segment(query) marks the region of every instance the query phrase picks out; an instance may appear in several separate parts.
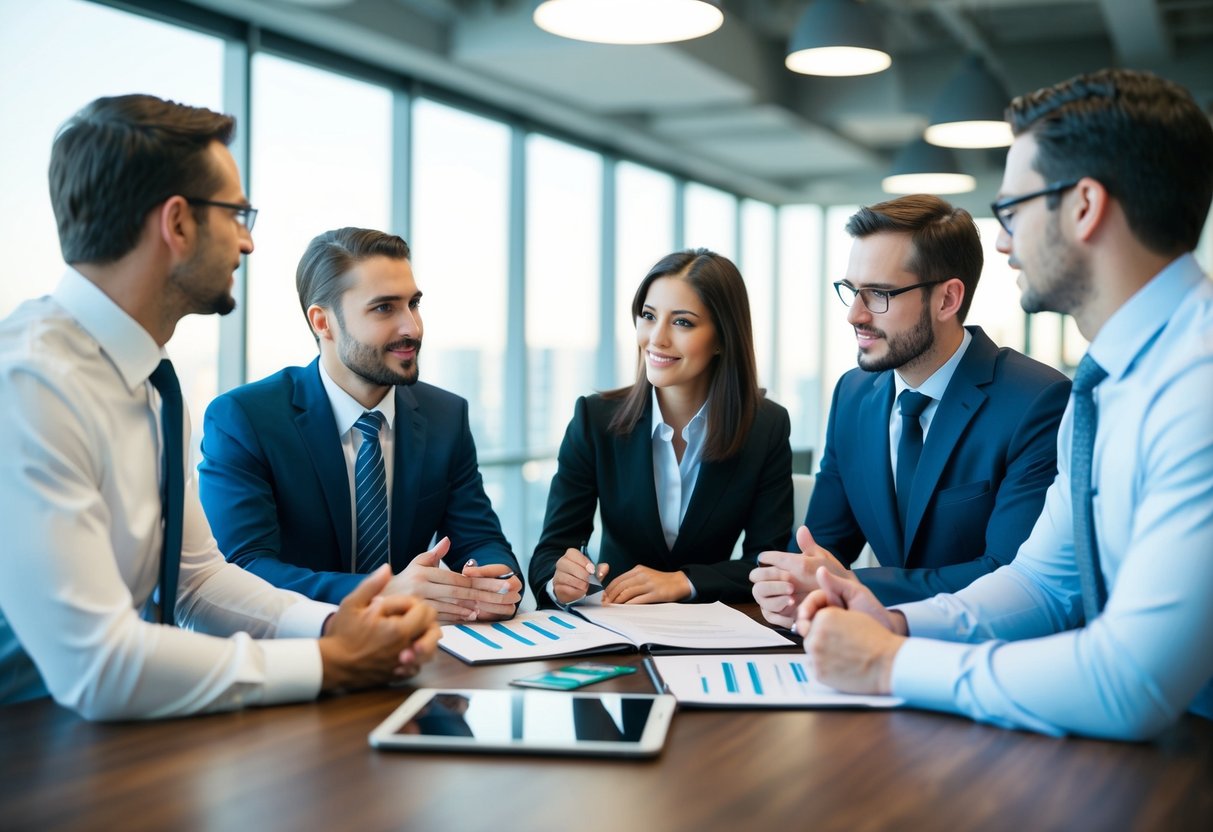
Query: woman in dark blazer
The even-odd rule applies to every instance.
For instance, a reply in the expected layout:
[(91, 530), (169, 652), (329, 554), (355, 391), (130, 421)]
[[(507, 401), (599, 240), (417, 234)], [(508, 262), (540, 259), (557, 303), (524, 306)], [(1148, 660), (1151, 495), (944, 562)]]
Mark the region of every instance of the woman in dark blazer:
[[(790, 422), (786, 409), (764, 398), (757, 382), (749, 304), (744, 282), (732, 261), (704, 249), (674, 253), (657, 263), (640, 284), (632, 304), (638, 343), (638, 375), (631, 387), (579, 398), (559, 452), (558, 469), (551, 486), (543, 532), (529, 565), (531, 584), (540, 604), (568, 604), (585, 597), (590, 574), (602, 575), (607, 603), (751, 601), (748, 574), (759, 552), (785, 544), (792, 521)], [(601, 512), (602, 530), (597, 569), (585, 555), (582, 548), (591, 535), (596, 504)], [(729, 560), (735, 543), (744, 531), (743, 559)]]

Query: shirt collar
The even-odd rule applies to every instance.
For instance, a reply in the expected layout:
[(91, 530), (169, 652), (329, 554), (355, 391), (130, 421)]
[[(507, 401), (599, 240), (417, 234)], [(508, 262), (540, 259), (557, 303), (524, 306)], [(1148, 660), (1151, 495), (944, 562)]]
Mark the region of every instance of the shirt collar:
[(1109, 374), (1110, 379), (1119, 380), (1130, 370), (1135, 360), (1164, 327), (1176, 310), (1182, 306), (1185, 295), (1206, 279), (1192, 254), (1188, 253), (1174, 259), (1112, 314), (1091, 343), (1088, 352)]
[(952, 356), (917, 388), (911, 388), (902, 378), (898, 372), (893, 372), (895, 387), (894, 400), (906, 389), (913, 389), (937, 401), (942, 399), (958, 366), (972, 341), (972, 336), (967, 328), (962, 328), (963, 333), (961, 343)]
[[(673, 428), (665, 422), (658, 401), (655, 386), (651, 390), (651, 437), (668, 441), (673, 438)], [(683, 432), (683, 439), (689, 439), (698, 432), (702, 432), (706, 427), (706, 416), (708, 408), (708, 403), (706, 399), (704, 403), (688, 423)]]
[[(323, 361), (318, 362), (321, 380), (331, 405), (338, 430), (338, 435), (342, 436), (353, 428), (354, 424), (367, 410), (335, 382), (326, 371)], [(391, 386), (379, 403), (370, 410), (379, 412), (384, 418), (388, 430), (393, 430), (395, 411), (395, 388)]]
[(144, 384), (166, 354), (150, 334), (94, 283), (78, 271), (69, 267), (63, 276), (52, 296), (100, 346), (115, 366), (129, 390), (133, 391)]

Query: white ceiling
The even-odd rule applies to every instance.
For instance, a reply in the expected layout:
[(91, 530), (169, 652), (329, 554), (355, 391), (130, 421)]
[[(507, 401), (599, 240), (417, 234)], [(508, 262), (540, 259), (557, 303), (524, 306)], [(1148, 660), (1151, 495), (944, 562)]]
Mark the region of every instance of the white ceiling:
[[(422, 83), (480, 100), (594, 145), (749, 195), (773, 201), (871, 202), (881, 198), (879, 184), (897, 147), (921, 133), (935, 94), (969, 51), (981, 54), (1013, 95), (1089, 70), (1116, 65), (1154, 70), (1188, 86), (1207, 110), (1213, 109), (1213, 0), (868, 0), (879, 12), (894, 59), (891, 70), (862, 78), (826, 79), (795, 75), (782, 66), (787, 37), (809, 0), (724, 0), (725, 22), (719, 32), (692, 42), (651, 46), (606, 46), (566, 40), (540, 31), (530, 20), (533, 1), (515, 0), (190, 0), (192, 4), (407, 75)], [(1003, 154), (998, 151), (960, 151), (961, 165), (980, 180), (972, 202), (985, 203), (996, 188)]]

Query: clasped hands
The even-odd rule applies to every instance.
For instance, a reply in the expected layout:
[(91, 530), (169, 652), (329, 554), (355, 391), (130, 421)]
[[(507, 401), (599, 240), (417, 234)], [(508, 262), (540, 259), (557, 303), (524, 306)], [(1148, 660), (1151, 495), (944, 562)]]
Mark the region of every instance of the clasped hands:
[(588, 577), (595, 574), (604, 587), (603, 604), (643, 604), (681, 601), (691, 596), (691, 583), (683, 572), (665, 572), (638, 565), (612, 580), (608, 585), (605, 580), (610, 568), (609, 564), (594, 565), (581, 551), (570, 547), (557, 563), (553, 581), (554, 594), (559, 602), (566, 605), (585, 597), (589, 587)]
[(760, 566), (752, 570), (753, 594), (767, 622), (795, 629), (804, 639), (804, 648), (813, 665), (817, 680), (844, 692), (871, 694), (890, 694), (894, 659), (907, 635), (906, 619), (900, 612), (887, 610), (870, 590), (825, 549), (816, 545), (806, 526), (799, 527), (796, 537), (801, 553), (764, 552), (759, 555)]
[(491, 564), (479, 566), (470, 560), (460, 573), (440, 568), (439, 564), (450, 548), (449, 538), (443, 537), (434, 548), (416, 556), (405, 569), (391, 579), (386, 590), (389, 594), (413, 595), (426, 601), (437, 611), (439, 621), (461, 622), (508, 619), (513, 616), (521, 598), (522, 582), (505, 564)]

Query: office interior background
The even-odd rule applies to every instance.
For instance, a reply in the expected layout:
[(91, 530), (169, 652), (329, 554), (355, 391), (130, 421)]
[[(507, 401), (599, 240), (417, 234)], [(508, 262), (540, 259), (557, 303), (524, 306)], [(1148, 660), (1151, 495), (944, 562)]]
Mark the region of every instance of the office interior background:
[[(746, 280), (752, 306), (761, 384), (792, 413), (792, 443), (804, 470), (818, 456), (833, 383), (855, 364), (854, 338), (830, 283), (844, 276), (850, 241), (842, 226), (857, 206), (888, 198), (880, 186), (899, 149), (921, 136), (935, 98), (974, 55), (1014, 95), (1105, 65), (1152, 69), (1187, 86), (1207, 111), (1213, 101), (1213, 3), (1209, 0), (870, 0), (894, 60), (890, 70), (843, 79), (797, 75), (783, 67), (787, 43), (807, 0), (724, 0), (725, 25), (705, 38), (667, 45), (611, 46), (568, 40), (537, 29), (527, 0), (218, 0), (172, 1), (0, 0), (0, 248), (4, 253), (0, 317), (24, 300), (53, 290), (62, 268), (45, 179), (53, 133), (74, 111), (97, 96), (141, 91), (239, 116), (235, 153), (258, 214), (254, 251), (236, 277), (237, 313), (183, 320), (169, 346), (185, 385), (198, 443), (204, 408), (217, 393), (317, 354), (294, 291), (295, 264), (312, 236), (331, 227), (357, 225), (399, 232), (412, 246), (425, 326), (421, 378), (467, 397), (487, 491), (520, 558), (526, 561), (538, 537), (557, 449), (577, 395), (624, 385), (636, 376), (631, 295), (651, 264), (672, 250), (703, 245), (736, 260)], [(986, 267), (969, 316), (996, 340), (1064, 370), (1076, 364), (1086, 346), (1071, 321), (1055, 315), (1023, 315), (1014, 273), (993, 247), (998, 228), (987, 207), (998, 188), (1005, 150), (956, 150), (957, 165), (977, 181), (973, 191), (946, 197), (974, 212), (985, 245)], [(1208, 225), (1197, 257), (1213, 272), (1213, 243)]]

